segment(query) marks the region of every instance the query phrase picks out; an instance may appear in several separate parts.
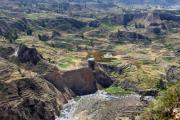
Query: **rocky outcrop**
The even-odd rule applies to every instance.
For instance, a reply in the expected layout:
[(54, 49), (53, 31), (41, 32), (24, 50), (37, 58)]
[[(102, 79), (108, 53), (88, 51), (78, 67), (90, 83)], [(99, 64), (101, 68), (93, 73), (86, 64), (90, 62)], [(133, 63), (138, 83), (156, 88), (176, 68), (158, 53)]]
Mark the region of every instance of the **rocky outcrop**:
[(55, 116), (59, 116), (63, 103), (66, 103), (69, 98), (68, 93), (64, 93), (58, 90), (50, 83), (46, 80), (43, 79), (39, 77), (33, 77), (33, 73), (32, 73), (28, 71), (28, 74), (24, 74), (22, 77), (23, 71), (17, 66), (11, 63), (10, 63), (3, 59), (0, 59), (0, 119), (3, 120), (54, 120)]
[(69, 71), (63, 73), (59, 73), (55, 72), (47, 74), (45, 77), (48, 81), (55, 85), (57, 89), (61, 90), (65, 88), (68, 89), (70, 89), (71, 92), (75, 94), (73, 95), (81, 95), (93, 93), (97, 91), (96, 82), (96, 80), (95, 80), (92, 72), (91, 69), (87, 68), (83, 68), (81, 69)]
[[(73, 96), (78, 95), (83, 95), (92, 93), (96, 92), (98, 89), (97, 83), (98, 84), (102, 87), (109, 87), (114, 81), (102, 70), (98, 69), (98, 67), (94, 67), (94, 69), (90, 68), (91, 67), (86, 67), (70, 71), (64, 72), (60, 72), (56, 67), (52, 65), (47, 63), (37, 51), (35, 48), (28, 48), (27, 46), (23, 45), (19, 45), (19, 47), (17, 47), (13, 46), (10, 50), (14, 50), (10, 53), (12, 54), (7, 53), (7, 60), (10, 61), (26, 70), (31, 71), (41, 76), (45, 76), (43, 78), (53, 84), (57, 89), (63, 93), (68, 93), (69, 99)], [(4, 54), (4, 52), (1, 53)]]
[(97, 68), (97, 66), (95, 70), (93, 70), (88, 67), (84, 67), (86, 68), (75, 69), (77, 70), (68, 71), (63, 73), (57, 72), (51, 72), (46, 75), (45, 76), (44, 78), (56, 86), (56, 88), (60, 90), (60, 91), (64, 89), (65, 88), (69, 91), (74, 95), (84, 95), (94, 93), (98, 90), (98, 85), (99, 85), (104, 88), (106, 88), (113, 84), (114, 80), (107, 75), (104, 71)]
[(17, 57), (19, 61), (23, 63), (27, 63), (27, 62), (31, 63), (35, 65), (42, 59), (42, 57), (37, 51), (35, 48), (29, 48), (24, 45), (19, 45), (19, 47), (17, 49)]
[(63, 106), (63, 102), (65, 103), (67, 99), (51, 84), (46, 81), (39, 78), (25, 78), (23, 79), (18, 79), (15, 81), (7, 84), (2, 82), (1, 85), (2, 87), (0, 93), (1, 98), (0, 99), (0, 118), (3, 120), (12, 120), (10, 119), (17, 120), (30, 120), (28, 119), (35, 120), (54, 120), (56, 115), (60, 115), (59, 111), (60, 111), (62, 104)]
[(123, 31), (119, 31), (116, 33), (112, 33), (110, 36), (110, 40), (113, 42), (127, 42), (138, 43), (136, 42), (149, 43), (150, 41), (151, 40), (147, 37), (138, 33), (132, 32)]

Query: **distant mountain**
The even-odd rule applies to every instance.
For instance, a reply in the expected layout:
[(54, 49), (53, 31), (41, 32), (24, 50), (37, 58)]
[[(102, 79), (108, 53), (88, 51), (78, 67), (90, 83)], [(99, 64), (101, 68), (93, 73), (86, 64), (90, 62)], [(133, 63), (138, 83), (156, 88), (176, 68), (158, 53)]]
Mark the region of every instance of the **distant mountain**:
[(9, 4), (10, 3), (28, 4), (44, 3), (59, 3), (63, 2), (70, 3), (82, 4), (87, 3), (87, 4), (90, 3), (105, 4), (110, 4), (108, 5), (113, 4), (120, 3), (130, 5), (142, 5), (140, 4), (145, 5), (145, 4), (148, 5), (161, 5), (165, 6), (178, 5), (180, 6), (180, 0), (3, 0), (2, 3), (4, 3), (4, 2)]
[(154, 4), (167, 5), (171, 5), (180, 4), (180, 0), (116, 0), (126, 4)]

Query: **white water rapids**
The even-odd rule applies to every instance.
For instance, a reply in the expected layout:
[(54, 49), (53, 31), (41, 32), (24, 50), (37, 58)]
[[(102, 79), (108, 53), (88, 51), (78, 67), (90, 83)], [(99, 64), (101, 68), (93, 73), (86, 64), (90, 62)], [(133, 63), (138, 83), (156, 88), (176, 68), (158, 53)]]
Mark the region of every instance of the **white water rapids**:
[(14, 54), (12, 55), (16, 57), (18, 56), (19, 48), (18, 46), (15, 50)]

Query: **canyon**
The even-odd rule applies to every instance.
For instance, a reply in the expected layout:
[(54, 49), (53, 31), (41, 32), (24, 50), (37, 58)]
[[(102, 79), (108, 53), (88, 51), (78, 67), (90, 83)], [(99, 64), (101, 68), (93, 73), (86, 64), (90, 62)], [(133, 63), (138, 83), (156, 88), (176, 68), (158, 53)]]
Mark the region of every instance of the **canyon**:
[(69, 0), (65, 1), (55, 0), (2, 0), (0, 6), (0, 120), (179, 120), (180, 96), (180, 34), (180, 13), (178, 0), (166, 0), (154, 1), (146, 0), (142, 1), (136, 0), (82, 0)]

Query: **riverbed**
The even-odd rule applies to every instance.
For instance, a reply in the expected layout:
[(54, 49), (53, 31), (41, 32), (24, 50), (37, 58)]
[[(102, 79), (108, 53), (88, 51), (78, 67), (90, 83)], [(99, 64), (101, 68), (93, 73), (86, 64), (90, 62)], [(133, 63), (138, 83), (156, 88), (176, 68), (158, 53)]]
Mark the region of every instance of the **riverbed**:
[[(108, 94), (102, 91), (97, 91), (96, 93), (88, 95), (82, 96), (77, 97), (69, 101), (68, 102), (68, 103), (63, 106), (63, 110), (61, 112), (61, 117), (60, 117), (55, 120), (82, 120), (82, 116), (87, 117), (92, 119), (101, 120), (104, 115), (102, 114), (110, 114), (106, 118), (110, 120), (108, 117), (112, 117), (110, 116), (113, 115), (113, 117), (119, 117), (124, 114), (130, 115), (136, 113), (138, 113), (142, 111), (143, 105), (140, 100), (140, 95), (136, 94), (125, 95), (121, 96), (117, 96)], [(117, 111), (119, 111), (120, 112), (116, 114)]]

